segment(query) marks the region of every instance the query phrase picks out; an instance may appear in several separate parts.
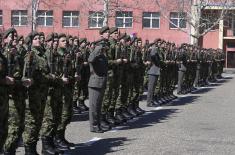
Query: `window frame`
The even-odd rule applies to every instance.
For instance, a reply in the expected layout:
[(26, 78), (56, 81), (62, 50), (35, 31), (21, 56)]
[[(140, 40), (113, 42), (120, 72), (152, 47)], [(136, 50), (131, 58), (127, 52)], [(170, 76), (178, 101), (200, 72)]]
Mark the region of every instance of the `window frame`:
[[(19, 27), (24, 26), (28, 26), (28, 10), (13, 10), (11, 12), (11, 25), (14, 26)], [(14, 25), (13, 22), (13, 18), (18, 18), (19, 22), (19, 24), (18, 25)], [(22, 22), (22, 18), (26, 18), (27, 20), (27, 21), (26, 25), (23, 25)], [(22, 15), (22, 12), (25, 11), (26, 13), (26, 15)], [(18, 12), (18, 14), (14, 14), (14, 12)]]
[[(133, 23), (134, 25), (133, 20), (133, 11), (116, 11), (115, 22), (115, 26), (118, 28), (122, 28), (120, 29), (125, 28), (123, 29), (128, 28), (133, 28)], [(123, 25), (122, 27), (117, 26), (117, 19), (123, 19), (123, 23), (122, 21)], [(126, 19), (131, 19), (131, 27), (126, 27)], [(121, 17), (118, 17), (117, 14), (120, 13), (124, 16)], [(129, 17), (127, 16), (126, 18), (126, 14), (129, 13), (131, 13), (131, 17)]]
[[(170, 19), (169, 28), (172, 29), (187, 29), (187, 21), (186, 17), (187, 17), (187, 13), (185, 12), (170, 12)], [(181, 22), (179, 21), (184, 20), (185, 20), (185, 27), (180, 27)], [(172, 20), (177, 20), (177, 26), (176, 27), (171, 23), (173, 23)], [(176, 13), (177, 13), (177, 17), (171, 17), (172, 14)], [(184, 17), (179, 16), (182, 14), (185, 15)], [(172, 24), (174, 27), (171, 27)]]
[[(161, 22), (161, 16), (160, 12), (143, 12), (142, 19), (142, 28), (145, 29), (160, 29), (161, 25), (160, 20)], [(149, 19), (150, 21), (150, 27), (144, 27), (144, 23), (143, 25), (144, 19)], [(159, 27), (153, 27), (153, 20), (156, 20), (156, 18), (159, 22)], [(149, 17), (144, 17), (144, 13), (149, 13), (152, 15)], [(153, 17), (153, 14), (156, 13), (160, 15), (157, 17)]]
[[(36, 15), (37, 17), (37, 21), (39, 17), (40, 18), (43, 18), (44, 22), (44, 24), (42, 25), (38, 25), (38, 22), (36, 22), (37, 26), (52, 27), (53, 27), (54, 23), (54, 21), (53, 10), (38, 10), (37, 12), (38, 14)], [(47, 25), (47, 18), (52, 18), (52, 25)], [(52, 15), (47, 15), (48, 12), (52, 12)], [(38, 12), (42, 11), (41, 12), (43, 13), (40, 13), (40, 15)]]
[[(99, 27), (99, 19), (103, 19), (104, 21), (104, 13), (101, 11), (89, 11), (88, 24), (88, 28), (91, 29), (98, 29), (103, 27), (104, 25), (104, 23), (102, 23), (102, 25), (103, 26)], [(95, 18), (96, 26), (94, 27), (90, 25), (92, 24), (90, 24), (92, 20), (94, 20)], [(100, 15), (102, 16), (99, 16)]]
[[(80, 16), (80, 12), (78, 11), (63, 11), (62, 22), (62, 27), (67, 28), (79, 28), (80, 26), (80, 18), (79, 18)], [(63, 22), (65, 18), (69, 18), (70, 21), (69, 26), (64, 26), (64, 22)], [(73, 19), (77, 19), (78, 21), (78, 25), (74, 26), (73, 25)], [(64, 14), (65, 12), (70, 13), (70, 16), (65, 16)], [(78, 15), (73, 15), (73, 13), (78, 13)]]

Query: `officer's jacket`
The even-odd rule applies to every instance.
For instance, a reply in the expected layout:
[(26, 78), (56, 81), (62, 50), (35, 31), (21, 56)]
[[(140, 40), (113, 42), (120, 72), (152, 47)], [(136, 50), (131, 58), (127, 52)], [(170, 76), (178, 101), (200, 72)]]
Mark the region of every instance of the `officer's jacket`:
[(102, 50), (104, 50), (104, 45), (100, 44), (101, 45), (96, 46), (94, 50), (90, 55), (88, 60), (90, 67), (90, 73), (91, 73), (89, 81), (88, 86), (94, 88), (105, 88), (106, 86), (107, 79), (108, 67), (108, 62), (107, 57), (103, 54)]
[(150, 54), (151, 67), (149, 69), (147, 73), (149, 74), (147, 75), (160, 75), (160, 57), (157, 51), (157, 49), (155, 45), (153, 46), (152, 46)]

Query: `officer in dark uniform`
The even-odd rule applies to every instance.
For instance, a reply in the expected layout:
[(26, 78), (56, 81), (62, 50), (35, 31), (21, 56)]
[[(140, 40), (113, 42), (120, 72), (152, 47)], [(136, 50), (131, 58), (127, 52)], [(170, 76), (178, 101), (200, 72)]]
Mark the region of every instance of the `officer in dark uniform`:
[(89, 89), (89, 107), (90, 131), (92, 132), (96, 132), (100, 133), (102, 132), (110, 129), (110, 127), (106, 128), (101, 127), (100, 120), (101, 113), (101, 109), (104, 93), (106, 86), (107, 79), (108, 65), (108, 61), (106, 56), (107, 48), (107, 44), (109, 37), (109, 27), (106, 26), (100, 29), (101, 40), (97, 43), (96, 42), (96, 46), (94, 50), (90, 55), (88, 60), (90, 67), (90, 71), (91, 73), (88, 85)]

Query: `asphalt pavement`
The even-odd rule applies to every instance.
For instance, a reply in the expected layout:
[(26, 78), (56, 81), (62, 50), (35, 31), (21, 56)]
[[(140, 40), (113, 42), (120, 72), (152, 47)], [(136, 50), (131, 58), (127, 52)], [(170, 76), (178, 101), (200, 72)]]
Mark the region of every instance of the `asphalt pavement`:
[[(121, 126), (119, 126), (107, 132), (98, 134), (89, 132), (88, 112), (81, 115), (74, 115), (73, 121), (68, 127), (66, 133), (66, 138), (77, 145), (76, 149), (66, 152), (67, 155), (143, 155), (235, 155), (235, 77), (234, 72), (229, 72), (222, 75), (225, 77), (216, 83), (212, 83), (209, 87), (202, 87), (195, 91), (189, 94), (180, 96), (175, 100), (168, 104), (160, 107), (152, 108), (146, 107), (146, 100), (140, 103), (141, 107), (146, 110), (145, 114)], [(21, 147), (17, 150), (17, 154), (23, 154), (23, 148)], [(41, 141), (38, 144), (38, 151), (41, 152)]]

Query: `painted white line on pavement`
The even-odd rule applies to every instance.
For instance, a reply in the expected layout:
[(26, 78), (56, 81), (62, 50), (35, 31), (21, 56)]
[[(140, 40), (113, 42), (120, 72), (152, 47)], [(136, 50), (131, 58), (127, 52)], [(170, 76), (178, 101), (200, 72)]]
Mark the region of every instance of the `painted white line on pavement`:
[(147, 111), (141, 116), (145, 116), (150, 114), (154, 112), (148, 111)]
[(102, 139), (102, 138), (97, 137), (93, 137), (92, 139), (85, 143), (83, 144), (87, 146), (88, 146), (93, 144), (98, 141)]
[(154, 110), (160, 110), (164, 108), (162, 107), (158, 107), (154, 108)]

